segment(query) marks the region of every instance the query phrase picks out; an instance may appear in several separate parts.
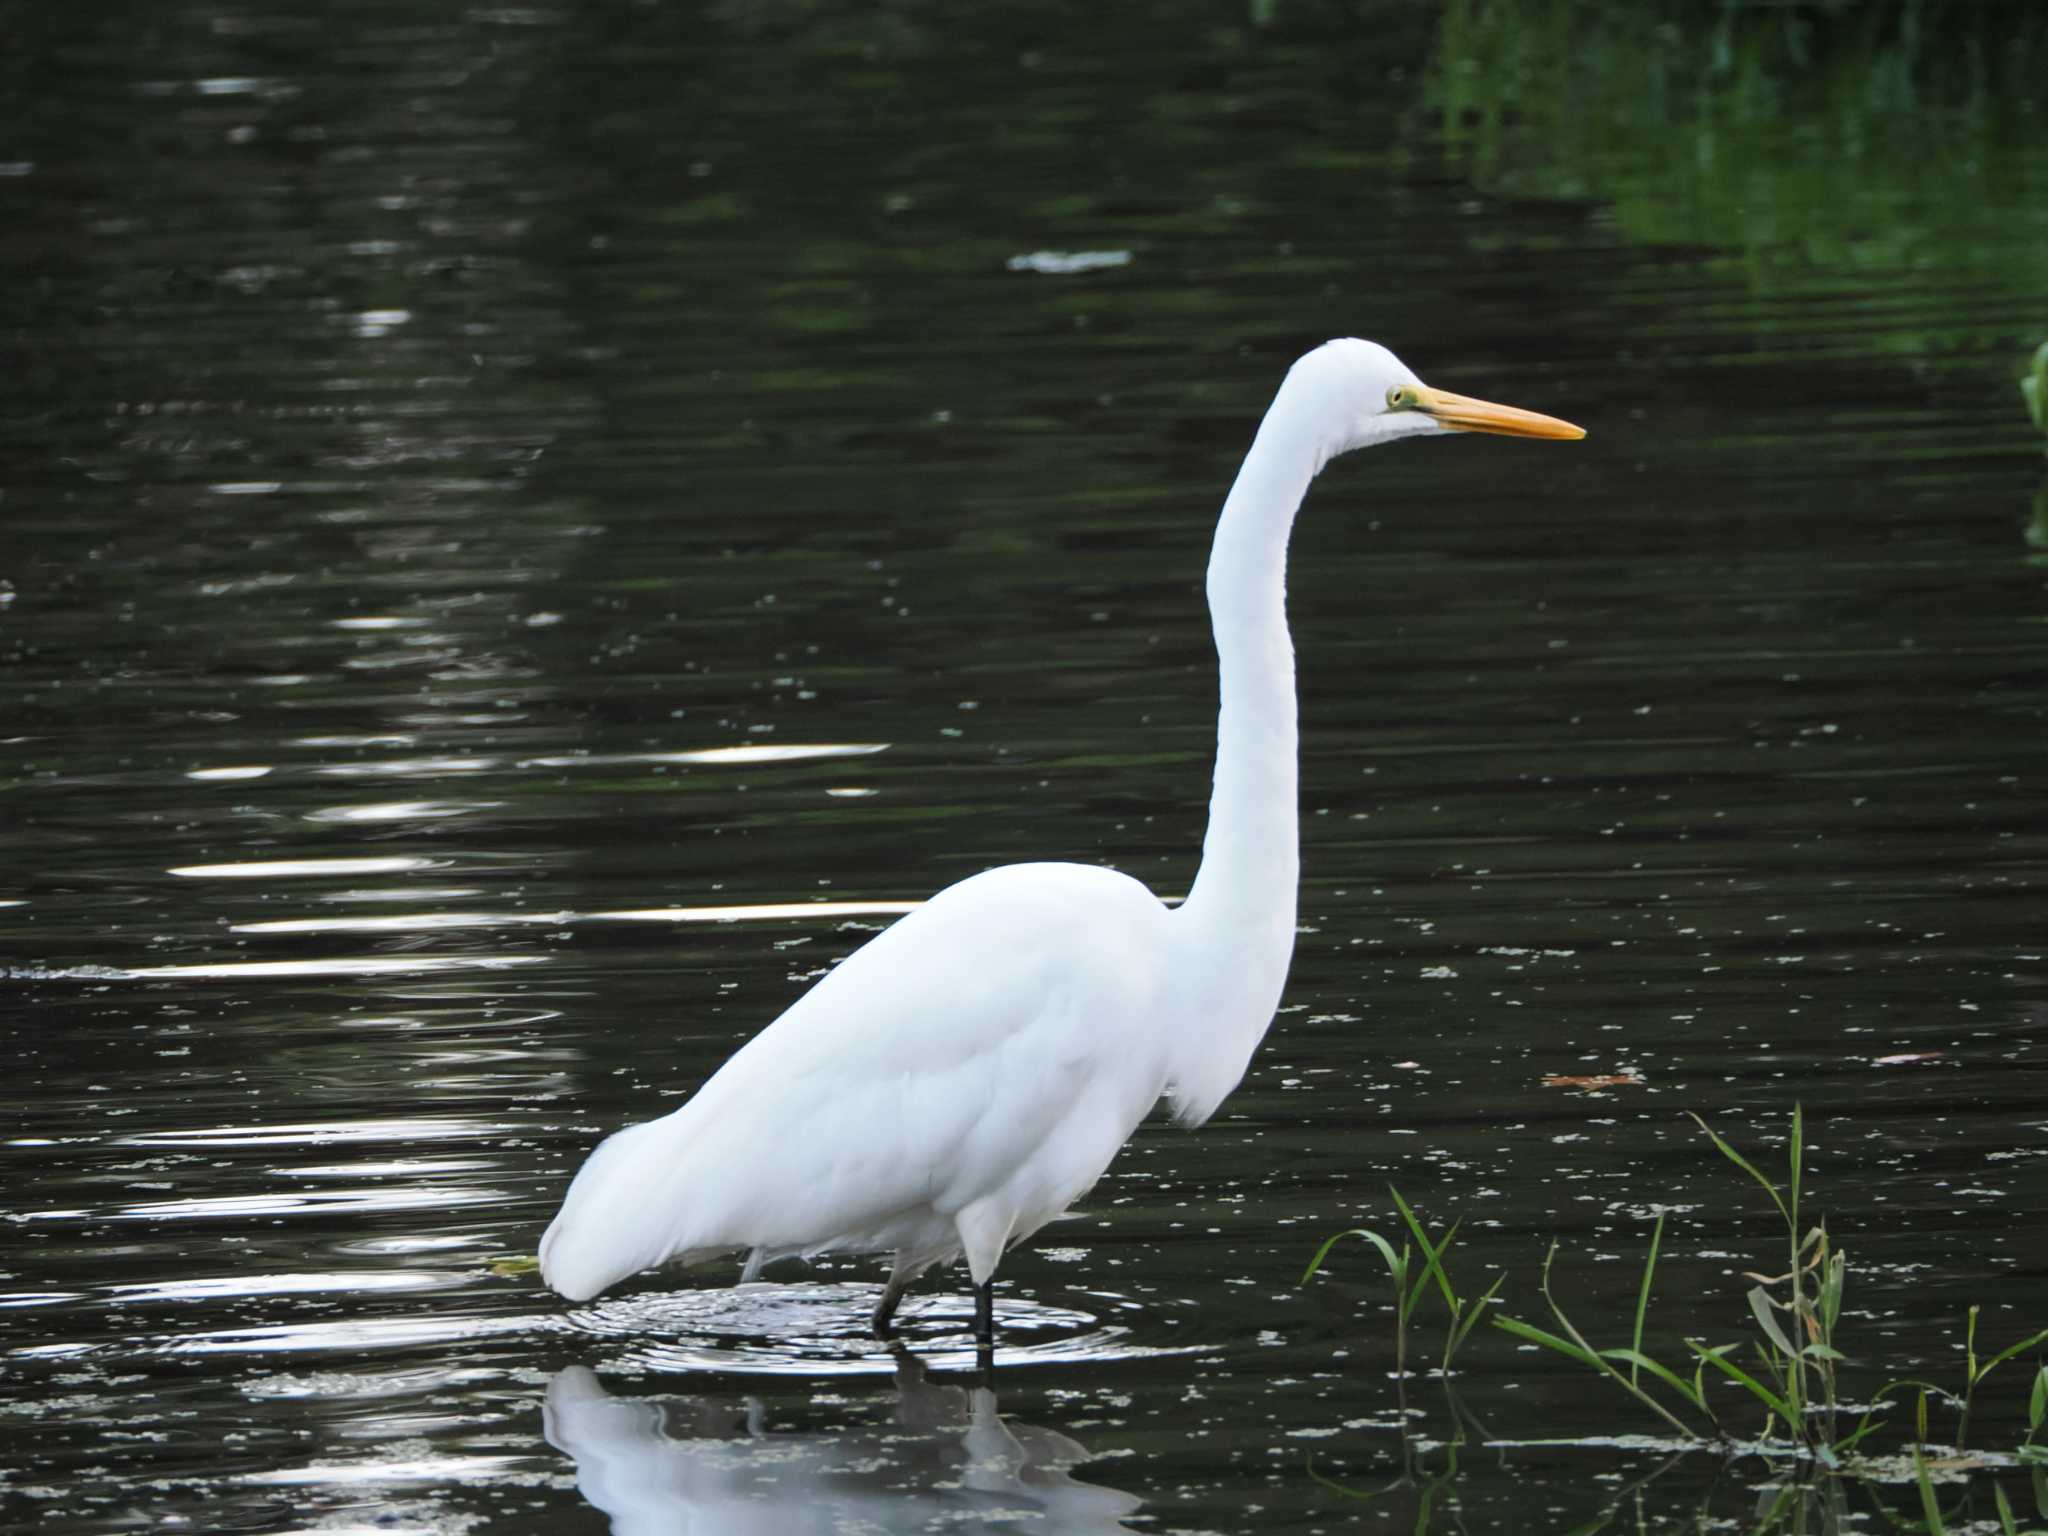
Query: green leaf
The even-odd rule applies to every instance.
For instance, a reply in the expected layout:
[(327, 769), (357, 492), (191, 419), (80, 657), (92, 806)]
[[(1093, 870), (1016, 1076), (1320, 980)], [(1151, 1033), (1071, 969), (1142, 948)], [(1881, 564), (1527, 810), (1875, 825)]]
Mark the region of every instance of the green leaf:
[(1796, 1232), (1796, 1214), (1799, 1207), (1803, 1170), (1804, 1142), (1803, 1119), (1803, 1106), (1796, 1101), (1793, 1113), (1789, 1157), (1789, 1189), (1792, 1220)]
[(1378, 1497), (1387, 1490), (1369, 1491), (1355, 1489), (1329, 1478), (1318, 1471), (1315, 1467), (1311, 1456), (1304, 1466), (1311, 1479), (1326, 1489), (1355, 1500), (1367, 1501)]
[[(1426, 1267), (1416, 1278), (1400, 1300), (1400, 1319), (1404, 1325), (1413, 1314), (1422, 1296), (1427, 1289), (1430, 1278), (1430, 1269)], [(1402, 1251), (1403, 1274), (1407, 1273), (1410, 1267), (1411, 1248), (1404, 1243)]]
[(1393, 1275), (1398, 1287), (1404, 1278), (1405, 1265), (1396, 1255), (1390, 1243), (1374, 1231), (1360, 1228), (1340, 1232), (1327, 1239), (1317, 1251), (1304, 1272), (1300, 1283), (1305, 1284), (1318, 1272), (1335, 1246), (1346, 1237), (1362, 1238), (1369, 1241), (1379, 1250)]
[(2048, 1330), (2043, 1330), (2024, 1339), (2002, 1351), (1985, 1362), (1976, 1371), (1973, 1379), (1980, 1381), (1993, 1369), (2012, 1357), (2048, 1340)]
[(1721, 1349), (1710, 1349), (1693, 1340), (1686, 1340), (1687, 1344), (1709, 1365), (1738, 1382), (1785, 1423), (1788, 1433), (1797, 1434), (1799, 1430), (1797, 1416), (1784, 1398), (1724, 1357), (1725, 1351), (1735, 1346), (1726, 1346)]
[(1867, 1412), (1856, 1430), (1834, 1442), (1833, 1448), (1838, 1455), (1845, 1455), (1863, 1439), (1883, 1426), (1885, 1420), (1871, 1418)]
[(1777, 1349), (1786, 1357), (1796, 1356), (1797, 1351), (1786, 1336), (1773, 1314), (1776, 1304), (1763, 1286), (1756, 1286), (1747, 1293), (1749, 1306), (1759, 1325)]
[(1494, 1326), (1526, 1340), (1538, 1344), (1596, 1368), (1600, 1367), (1599, 1358), (1593, 1353), (1559, 1336), (1510, 1317), (1496, 1315), (1492, 1320)]
[(2038, 1367), (2029, 1400), (2029, 1439), (2042, 1428), (2044, 1417), (2048, 1417), (2048, 1365)]
[(1507, 1277), (1504, 1272), (1475, 1302), (1467, 1313), (1455, 1323), (1446, 1346), (1446, 1361), (1460, 1347), (1483, 1316)]
[(1665, 1366), (1635, 1349), (1614, 1348), (1600, 1352), (1608, 1359), (1621, 1361), (1646, 1370), (1668, 1385), (1697, 1410), (1706, 1412), (1704, 1401), (1694, 1388)]
[(1824, 1337), (1832, 1338), (1840, 1314), (1846, 1282), (1846, 1256), (1838, 1251), (1829, 1257), (1821, 1294), (1821, 1318)]
[(2016, 1521), (2009, 1501), (2001, 1486), (1994, 1481), (1992, 1487), (1994, 1498), (2003, 1536), (2018, 1536)]
[(1788, 1225), (1792, 1225), (1792, 1217), (1777, 1187), (1708, 1125), (1697, 1113), (1690, 1115), (1722, 1154), (1764, 1189)]
[(1452, 1222), (1440, 1243), (1432, 1245), (1425, 1228), (1397, 1189), (1390, 1186), (1389, 1190), (1403, 1218), (1421, 1249), (1426, 1267), (1425, 1276), (1434, 1275), (1447, 1306), (1455, 1316), (1460, 1309), (1458, 1297), (1440, 1261), (1442, 1254), (1447, 1251), (1461, 1223), (1462, 1218)]
[(2029, 414), (2037, 430), (2048, 433), (2048, 402), (2044, 402), (2042, 379), (2038, 375), (2022, 378), (2020, 384)]
[[(1646, 1315), (1652, 1291), (1653, 1278), (1664, 1228), (1668, 1213), (1660, 1210), (1658, 1214), (1642, 1275), (1634, 1321), (1632, 1348), (1637, 1353), (1641, 1352)], [(1636, 1379), (1632, 1368), (1631, 1381)]]
[(1916, 1478), (1927, 1529), (1931, 1536), (1945, 1536), (1945, 1527), (1920, 1447), (1916, 1445), (1913, 1453)]

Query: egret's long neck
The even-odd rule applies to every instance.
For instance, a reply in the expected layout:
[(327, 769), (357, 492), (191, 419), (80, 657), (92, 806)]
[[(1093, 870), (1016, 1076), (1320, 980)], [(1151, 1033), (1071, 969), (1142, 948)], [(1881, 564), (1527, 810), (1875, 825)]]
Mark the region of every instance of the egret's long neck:
[(1192, 928), (1235, 933), (1240, 943), (1251, 933), (1284, 939), (1282, 966), (1293, 939), (1298, 872), (1297, 717), (1293, 652), (1285, 612), (1285, 567), (1293, 519), (1323, 456), (1314, 439), (1289, 420), (1284, 392), (1247, 456), (1221, 513), (1205, 582), (1221, 672), (1217, 759), (1201, 865), (1183, 910)]
[(1261, 428), (1222, 510), (1208, 570), (1207, 589), (1219, 659), (1221, 695), (1216, 768), (1201, 864), (1189, 896), (1173, 916), (1175, 1008), (1180, 1022), (1163, 1065), (1178, 1119), (1200, 1124), (1235, 1086), (1279, 1005), (1294, 942), (1298, 878), (1297, 733), (1293, 653), (1285, 615), (1285, 568), (1289, 533), (1308, 484), (1331, 451), (1312, 429), (1311, 403), (1291, 375)]

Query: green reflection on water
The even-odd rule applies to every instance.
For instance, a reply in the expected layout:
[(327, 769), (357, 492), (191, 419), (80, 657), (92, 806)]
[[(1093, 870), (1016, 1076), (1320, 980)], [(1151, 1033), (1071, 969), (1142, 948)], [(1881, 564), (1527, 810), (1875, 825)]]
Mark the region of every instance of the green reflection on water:
[[(1611, 201), (1613, 221), (1627, 240), (1661, 246), (1708, 246), (1763, 290), (1813, 268), (1873, 278), (1910, 273), (1988, 281), (2006, 290), (2042, 291), (2048, 265), (2048, 157), (2043, 154), (2039, 82), (2048, 76), (2048, 12), (2030, 4), (1940, 8), (1901, 4), (1762, 7), (1571, 0), (1535, 5), (1456, 0), (1446, 7), (1428, 86), (1455, 159), (1480, 187), (1498, 195), (1589, 198)], [(1902, 329), (1887, 341), (1911, 348), (1926, 336)]]

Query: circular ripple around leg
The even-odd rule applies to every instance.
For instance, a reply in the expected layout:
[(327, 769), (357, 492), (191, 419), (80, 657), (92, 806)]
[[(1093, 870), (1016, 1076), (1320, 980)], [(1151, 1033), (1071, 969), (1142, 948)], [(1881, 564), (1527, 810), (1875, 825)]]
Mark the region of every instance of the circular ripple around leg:
[[(731, 1287), (638, 1293), (575, 1308), (564, 1319), (570, 1331), (625, 1344), (608, 1369), (654, 1373), (705, 1372), (808, 1375), (886, 1373), (896, 1369), (898, 1348), (909, 1349), (934, 1368), (971, 1367), (976, 1363), (971, 1292), (907, 1298), (897, 1315), (895, 1340), (876, 1341), (868, 1328), (877, 1288), (863, 1284), (762, 1282)], [(1006, 1365), (1126, 1360), (1189, 1352), (1187, 1348), (1138, 1345), (1127, 1326), (1084, 1312), (998, 1292), (995, 1311), (997, 1363)]]

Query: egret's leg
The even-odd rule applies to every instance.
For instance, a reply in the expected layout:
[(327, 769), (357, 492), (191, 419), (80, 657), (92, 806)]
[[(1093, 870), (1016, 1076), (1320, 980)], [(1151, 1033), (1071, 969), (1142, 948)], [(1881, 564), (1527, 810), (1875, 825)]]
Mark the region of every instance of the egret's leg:
[(976, 1342), (985, 1350), (993, 1347), (994, 1339), (993, 1307), (992, 1296), (993, 1278), (975, 1286), (975, 1321), (974, 1326)]
[(871, 1328), (876, 1339), (887, 1340), (893, 1337), (893, 1317), (900, 1301), (910, 1282), (908, 1277), (893, 1273), (872, 1313)]
[(892, 1320), (903, 1295), (922, 1272), (922, 1267), (906, 1263), (904, 1255), (899, 1253), (895, 1259), (889, 1279), (872, 1315), (871, 1322), (872, 1332), (877, 1339), (886, 1340), (893, 1336)]

